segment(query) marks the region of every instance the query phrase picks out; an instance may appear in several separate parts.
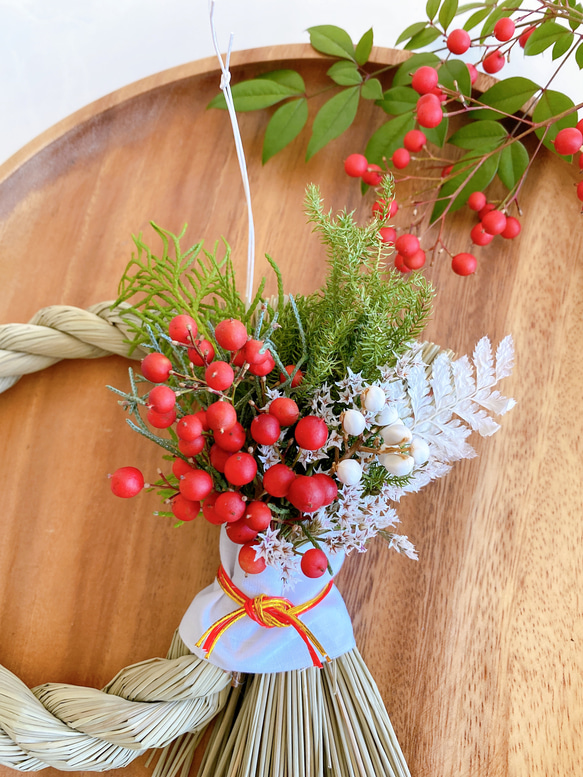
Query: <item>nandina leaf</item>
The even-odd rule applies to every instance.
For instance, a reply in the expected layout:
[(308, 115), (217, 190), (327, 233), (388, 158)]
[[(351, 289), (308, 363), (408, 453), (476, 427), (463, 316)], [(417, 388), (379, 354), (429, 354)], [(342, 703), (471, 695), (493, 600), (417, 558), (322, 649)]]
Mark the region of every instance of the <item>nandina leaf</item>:
[[(536, 106), (533, 112), (532, 116), (534, 123), (544, 122), (574, 108), (574, 103), (569, 97), (560, 92), (552, 90), (546, 90), (541, 97)], [(538, 138), (545, 137), (544, 144), (547, 148), (554, 151), (554, 146), (552, 142), (560, 129), (576, 126), (577, 120), (577, 111), (573, 111), (560, 119), (551, 121), (548, 128), (542, 127), (536, 129), (535, 132)]]
[(541, 53), (557, 41), (563, 35), (568, 34), (568, 30), (560, 24), (552, 20), (548, 20), (537, 27), (527, 41), (524, 50), (524, 55), (531, 56)]
[(458, 8), (458, 0), (444, 0), (439, 11), (438, 19), (444, 30), (446, 30), (454, 18)]
[(481, 102), (495, 110), (480, 109), (472, 112), (472, 117), (476, 119), (487, 120), (500, 118), (500, 111), (506, 114), (512, 114), (519, 110), (540, 88), (539, 86), (529, 79), (522, 77), (511, 77), (497, 83), (482, 95)]
[(320, 25), (312, 27), (307, 30), (310, 35), (310, 41), (312, 46), (318, 51), (324, 54), (354, 61), (355, 57), (354, 46), (350, 37), (346, 31), (334, 25)]
[(495, 147), (501, 143), (507, 136), (507, 131), (499, 122), (487, 120), (489, 121), (474, 122), (463, 126), (450, 137), (448, 142), (459, 147), (470, 150), (486, 147)]
[(358, 69), (357, 65), (353, 62), (343, 60), (335, 63), (328, 69), (327, 74), (334, 82), (342, 86), (351, 86), (359, 84), (362, 82), (362, 77)]
[(275, 111), (268, 124), (265, 133), (263, 145), (262, 159), (263, 165), (274, 155), (280, 151), (298, 135), (308, 120), (308, 109), (306, 97), (286, 102)]
[(427, 139), (427, 141), (441, 148), (444, 146), (449, 127), (449, 119), (445, 116), (435, 128), (423, 128), (423, 131)]
[(411, 38), (418, 33), (426, 28), (427, 24), (424, 22), (418, 22), (411, 25), (404, 30), (396, 40), (396, 45), (398, 45), (402, 42)]
[(312, 135), (309, 142), (306, 157), (306, 161), (333, 139), (339, 136), (352, 124), (357, 112), (360, 91), (358, 87), (349, 87), (333, 97), (324, 104), (315, 117), (312, 127)]
[(370, 162), (380, 164), (384, 157), (390, 157), (396, 149), (402, 145), (403, 139), (407, 131), (414, 128), (415, 124), (415, 118), (412, 112), (398, 116), (390, 120), (381, 126), (371, 137), (368, 142), (365, 152), (365, 156)]
[[(463, 206), (472, 192), (484, 190), (495, 176), (499, 165), (500, 152), (496, 152), (485, 158), (472, 153), (463, 157), (459, 162), (455, 164), (453, 170), (454, 176), (441, 186), (431, 217), (432, 223), (442, 215), (454, 196), (455, 197), (448, 212), (454, 212)], [(459, 194), (454, 193), (460, 188)]]
[(466, 63), (461, 60), (455, 59), (450, 59), (438, 69), (439, 79), (439, 84), (444, 87), (453, 91), (458, 92), (466, 96), (471, 96), (471, 80), (469, 71)]
[(581, 43), (580, 43), (575, 53), (575, 59), (579, 67), (579, 69), (583, 69), (583, 42)]
[(408, 85), (412, 82), (412, 74), (420, 67), (424, 65), (434, 66), (438, 64), (440, 60), (433, 52), (421, 52), (413, 55), (398, 67), (394, 75), (392, 83), (392, 87)]
[[(576, 31), (581, 24), (581, 19), (571, 17), (569, 20), (569, 24), (572, 30)], [(570, 5), (574, 10), (578, 11), (583, 19), (583, 6), (578, 2)]]
[(565, 34), (557, 39), (553, 47), (552, 55), (552, 59), (555, 60), (559, 58), (565, 54), (571, 46), (574, 40), (574, 36), (573, 32), (565, 30)]
[(357, 63), (362, 66), (367, 62), (370, 55), (373, 43), (373, 28), (371, 28), (366, 32), (365, 32), (357, 44), (355, 50), (355, 58)]
[(418, 93), (413, 89), (409, 87), (395, 87), (386, 91), (378, 104), (385, 112), (391, 115), (400, 115), (414, 110), (417, 104), (419, 97)]
[(427, 27), (418, 33), (403, 47), (408, 50), (413, 50), (423, 48), (431, 43), (440, 36), (440, 31), (432, 27)]
[(440, 0), (427, 0), (426, 7), (426, 13), (429, 20), (433, 21), (434, 18), (439, 8), (440, 4)]
[(381, 82), (376, 78), (370, 78), (364, 82), (361, 88), (361, 95), (364, 99), (377, 100), (382, 100), (383, 94)]
[(271, 80), (288, 87), (294, 90), (296, 94), (304, 94), (306, 90), (305, 83), (301, 75), (296, 71), (289, 69), (283, 69), (279, 70), (273, 71), (258, 76), (259, 78)]
[[(298, 90), (267, 78), (257, 78), (236, 84), (231, 88), (235, 109), (240, 112), (259, 110), (275, 104), (291, 96), (297, 96)], [(226, 109), (226, 102), (222, 92), (209, 103), (208, 107)]]
[(465, 23), (463, 29), (469, 31), (476, 26), (491, 13), (491, 7), (485, 7), (487, 8), (482, 8), (471, 15)]
[(516, 185), (526, 170), (529, 162), (529, 155), (523, 144), (519, 141), (514, 141), (512, 144), (502, 149), (497, 173), (499, 178), (508, 190), (512, 190)]

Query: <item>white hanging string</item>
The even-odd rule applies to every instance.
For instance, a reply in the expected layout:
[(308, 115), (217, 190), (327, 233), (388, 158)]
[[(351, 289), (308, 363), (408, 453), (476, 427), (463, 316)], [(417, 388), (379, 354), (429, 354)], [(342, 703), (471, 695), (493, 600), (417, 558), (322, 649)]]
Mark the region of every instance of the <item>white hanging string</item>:
[(248, 215), (248, 250), (246, 284), (246, 301), (248, 306), (252, 300), (253, 295), (254, 279), (255, 243), (254, 226), (251, 198), (246, 161), (230, 86), (231, 75), (229, 69), (230, 56), (233, 42), (233, 33), (231, 33), (225, 63), (223, 61), (218, 44), (214, 20), (214, 14), (215, 0), (211, 0), (209, 4), (211, 33), (214, 47), (222, 72), (220, 87), (224, 95), (231, 122), (247, 205)]

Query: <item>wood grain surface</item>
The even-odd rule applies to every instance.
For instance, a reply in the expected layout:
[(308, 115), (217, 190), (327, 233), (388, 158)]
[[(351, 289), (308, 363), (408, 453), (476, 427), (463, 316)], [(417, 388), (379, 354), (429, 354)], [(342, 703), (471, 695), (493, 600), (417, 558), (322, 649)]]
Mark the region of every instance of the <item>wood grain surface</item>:
[[(415, 563), (373, 543), (368, 554), (350, 557), (338, 581), (352, 615), (358, 644), (378, 683), (414, 777), (566, 777), (583, 774), (583, 555), (581, 414), (582, 234), (571, 167), (545, 151), (538, 158), (522, 194), (523, 232), (516, 242), (497, 240), (488, 248), (478, 249), (479, 271), (465, 280), (454, 275), (443, 255), (426, 272), (437, 288), (435, 311), (426, 336), (463, 354), (486, 332), (495, 342), (512, 332), (518, 353), (515, 373), (503, 389), (519, 401), (494, 438), (475, 442), (480, 457), (457, 465), (448, 477), (407, 498), (398, 506), (404, 530), (417, 545), (421, 559)], [(127, 386), (127, 362), (114, 356), (103, 360), (62, 363), (23, 380), (0, 398), (2, 505), (0, 555), (0, 662), (31, 686), (50, 680), (102, 687), (122, 666), (165, 653), (172, 634), (194, 594), (212, 580), (218, 563), (217, 529), (202, 520), (179, 531), (154, 516), (156, 496), (144, 494), (129, 502), (111, 496), (105, 475), (121, 465), (136, 464), (154, 478), (160, 453), (132, 432), (107, 385)], [(227, 114), (206, 109), (220, 82), (216, 62), (205, 59), (147, 79), (89, 106), (38, 138), (0, 169), (0, 322), (26, 321), (42, 306), (60, 303), (84, 306), (115, 297), (117, 281), (132, 251), (131, 233), (141, 232), (155, 245), (150, 219), (175, 232), (188, 222), (187, 241), (228, 239), (241, 274), (246, 258), (246, 210)], [(287, 288), (303, 293), (314, 290), (325, 278), (324, 252), (303, 216), (302, 199), (307, 182), (319, 183), (329, 208), (353, 207), (364, 221), (374, 196), (361, 197), (358, 184), (344, 175), (342, 161), (348, 153), (361, 150), (383, 116), (366, 103), (349, 132), (304, 164), (304, 135), (262, 168), (261, 144), (268, 113), (240, 115), (256, 219), (258, 258), (268, 251), (282, 267)], [(329, 63), (304, 46), (246, 51), (233, 56), (233, 82), (279, 66), (293, 67), (321, 83)], [(472, 217), (464, 211), (453, 219), (445, 239), (453, 252), (468, 250)], [(144, 757), (126, 769), (128, 777), (147, 775)], [(392, 63), (399, 54), (377, 49), (376, 62)], [(409, 213), (399, 212), (396, 224), (405, 225)], [(260, 257), (258, 275), (268, 268)]]

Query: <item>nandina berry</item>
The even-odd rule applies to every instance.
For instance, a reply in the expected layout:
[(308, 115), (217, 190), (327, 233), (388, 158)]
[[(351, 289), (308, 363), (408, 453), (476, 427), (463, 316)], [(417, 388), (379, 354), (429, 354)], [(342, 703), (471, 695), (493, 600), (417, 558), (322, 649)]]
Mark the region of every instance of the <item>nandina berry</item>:
[(197, 501), (193, 501), (188, 499), (181, 494), (179, 494), (172, 499), (171, 509), (176, 518), (182, 521), (187, 522), (194, 520), (200, 512), (200, 503)]
[(264, 558), (256, 556), (257, 544), (253, 541), (243, 545), (238, 555), (238, 561), (242, 571), (248, 574), (257, 574), (263, 572), (267, 566)]
[(209, 428), (213, 430), (225, 430), (231, 428), (237, 421), (237, 415), (233, 405), (226, 401), (220, 400), (209, 405), (206, 411), (206, 418)]
[(227, 389), (232, 385), (234, 378), (234, 371), (229, 363), (222, 361), (214, 361), (205, 369), (205, 379), (209, 387), (217, 391), (223, 391)]
[(495, 205), (492, 203), (487, 203), (478, 213), (478, 218), (482, 221), (485, 216), (489, 213), (495, 209)]
[(436, 69), (430, 66), (420, 66), (415, 72), (412, 77), (411, 87), (421, 95), (431, 92), (437, 85), (438, 81), (438, 73)]
[(247, 453), (239, 452), (234, 454), (226, 461), (224, 474), (229, 483), (236, 486), (243, 486), (253, 481), (257, 472), (257, 464), (253, 456)]
[(299, 409), (297, 404), (293, 399), (286, 397), (277, 397), (269, 404), (269, 414), (274, 415), (277, 419), (282, 427), (292, 426), (299, 418)]
[(300, 420), (296, 426), (294, 434), (296, 441), (300, 447), (306, 450), (318, 450), (324, 446), (328, 438), (328, 429), (324, 420), (316, 416), (305, 416)]
[(245, 354), (244, 348), (234, 353), (231, 360), (231, 364), (235, 367), (239, 367), (240, 368), (244, 366), (245, 362)]
[(387, 208), (387, 202), (383, 199), (379, 199), (373, 204), (372, 208), (372, 212), (373, 216), (391, 218), (397, 214), (398, 210), (398, 204), (396, 200), (391, 200), (390, 204)]
[(172, 471), (175, 476), (179, 479), (188, 472), (195, 471), (195, 468), (182, 459), (177, 457), (173, 459), (172, 467)]
[(477, 260), (471, 253), (459, 253), (452, 258), (452, 269), (457, 275), (466, 276), (474, 273), (477, 266)]
[(319, 509), (324, 503), (325, 495), (322, 486), (312, 476), (298, 475), (291, 484), (287, 494), (288, 501), (302, 513), (312, 513)]
[(244, 347), (248, 338), (248, 334), (246, 326), (240, 321), (236, 319), (230, 318), (222, 321), (218, 323), (215, 329), (215, 336), (219, 345), (226, 350), (231, 351), (237, 351)]
[(427, 143), (426, 135), (420, 130), (414, 129), (407, 132), (404, 137), (404, 147), (409, 151), (415, 153), (420, 151)]
[(291, 483), (296, 479), (296, 474), (291, 468), (284, 464), (278, 463), (270, 467), (265, 471), (263, 479), (263, 486), (266, 492), (272, 496), (277, 497), (286, 497)]
[(506, 225), (505, 229), (501, 232), (502, 237), (506, 239), (514, 239), (520, 234), (521, 230), (521, 225), (518, 219), (511, 217), (507, 217)]
[(168, 413), (159, 413), (150, 408), (147, 413), (147, 419), (151, 426), (160, 429), (168, 428), (173, 424), (176, 419), (176, 409), (172, 408)]
[(579, 165), (580, 170), (583, 170), (583, 155), (582, 153), (579, 157), (578, 163)]
[(478, 77), (478, 72), (476, 68), (473, 64), (469, 63), (466, 63), (468, 70), (469, 70), (470, 78), (471, 85), (473, 85), (476, 81)]
[(172, 340), (184, 344), (191, 344), (198, 333), (198, 329), (196, 321), (189, 315), (182, 314), (174, 317), (169, 323), (168, 331)]
[(300, 566), (303, 573), (306, 577), (314, 579), (323, 576), (327, 570), (328, 562), (325, 554), (320, 548), (309, 548), (302, 556)]
[(513, 20), (508, 17), (503, 17), (496, 22), (493, 32), (495, 38), (501, 42), (505, 42), (509, 40), (513, 37), (515, 30), (515, 25)]
[(367, 171), (368, 165), (368, 161), (364, 155), (357, 153), (352, 153), (344, 160), (344, 168), (346, 173), (351, 177), (359, 178)]
[(231, 491), (226, 491), (218, 495), (214, 505), (214, 509), (217, 515), (225, 522), (232, 523), (239, 520), (244, 514), (247, 504), (239, 492)]
[(492, 235), (497, 235), (502, 233), (506, 226), (507, 220), (505, 214), (497, 210), (492, 210), (484, 216), (481, 221), (484, 231)]
[(418, 251), (420, 247), (418, 238), (410, 233), (403, 234), (395, 242), (395, 247), (400, 254), (404, 257), (411, 257)]
[[(293, 378), (291, 383), (291, 387), (295, 388), (301, 384), (303, 380), (304, 374), (299, 368)], [(285, 382), (288, 378), (296, 369), (296, 365), (287, 365), (285, 368), (287, 375), (280, 373), (280, 382)]]
[(242, 425), (237, 421), (233, 426), (225, 430), (214, 430), (214, 436), (215, 442), (219, 447), (228, 452), (233, 453), (241, 450), (246, 440), (246, 432)]
[(272, 445), (279, 439), (281, 428), (280, 424), (276, 417), (269, 413), (262, 413), (254, 418), (250, 426), (250, 432), (253, 439), (261, 445)]
[(379, 235), (382, 242), (389, 244), (394, 244), (396, 239), (397, 234), (395, 229), (391, 227), (384, 227), (379, 230)]
[(481, 191), (471, 192), (467, 202), (469, 208), (474, 211), (478, 212), (482, 210), (487, 203), (487, 199), (485, 194)]
[(380, 166), (376, 164), (369, 164), (366, 171), (362, 175), (361, 177), (364, 183), (370, 186), (378, 186), (382, 179), (382, 170)]
[(209, 453), (211, 466), (219, 472), (224, 474), (224, 467), (227, 460), (232, 454), (231, 452), (225, 450), (215, 443), (211, 447)]
[(134, 467), (128, 466), (117, 469), (111, 476), (110, 488), (114, 495), (123, 498), (130, 498), (138, 494), (143, 488), (145, 484), (143, 475), (140, 470)]
[(440, 100), (436, 95), (429, 93), (419, 98), (416, 108), (417, 120), (420, 125), (425, 128), (433, 128), (438, 126), (441, 122), (443, 118), (443, 113)]
[(259, 501), (253, 501), (247, 504), (244, 517), (248, 525), (257, 532), (263, 531), (269, 527), (273, 516), (270, 508), (265, 502)]
[(267, 356), (262, 361), (249, 365), (249, 372), (254, 375), (260, 377), (268, 375), (275, 367), (275, 361), (272, 356), (270, 352), (267, 352)]
[(451, 31), (447, 38), (446, 45), (450, 52), (457, 55), (463, 54), (469, 49), (471, 42), (470, 34), (464, 29), (459, 28)]
[(525, 48), (526, 43), (535, 30), (534, 26), (530, 27), (521, 34), (519, 38), (519, 44), (521, 48)]
[(500, 71), (504, 66), (506, 61), (504, 55), (498, 49), (493, 52), (484, 58), (482, 65), (486, 73), (490, 74), (494, 74)]
[(577, 185), (576, 190), (577, 196), (579, 200), (583, 201), (583, 181), (580, 181)]
[(444, 166), (441, 171), (441, 176), (442, 178), (446, 178), (451, 174), (453, 169), (453, 165), (449, 164), (451, 165)]
[(570, 155), (576, 153), (580, 149), (583, 144), (583, 134), (575, 127), (560, 129), (554, 141), (555, 150), (562, 155)]
[(394, 263), (395, 268), (405, 275), (412, 271), (405, 265), (404, 258), (401, 254), (397, 253), (395, 256)]
[(417, 270), (424, 266), (426, 260), (426, 256), (425, 252), (420, 248), (413, 256), (409, 257), (408, 256), (404, 257), (404, 264), (411, 270)]
[(148, 394), (148, 403), (157, 413), (165, 413), (169, 412), (174, 408), (176, 400), (176, 396), (174, 392), (169, 386), (163, 385), (155, 385)]
[(438, 98), (441, 103), (443, 103), (447, 101), (447, 95), (438, 87), (436, 87), (429, 93), (434, 95)]
[(475, 224), (470, 233), (470, 237), (472, 241), (475, 245), (481, 246), (485, 246), (489, 244), (494, 238), (494, 236), (484, 231), (482, 223)]
[(226, 529), (226, 533), (228, 537), (233, 543), (242, 545), (253, 540), (257, 537), (258, 532), (251, 527), (243, 517), (229, 524)]
[(251, 365), (262, 362), (267, 358), (268, 354), (267, 345), (266, 347), (264, 341), (261, 340), (249, 339), (244, 347), (245, 361)]
[(408, 150), (404, 148), (399, 148), (395, 150), (392, 156), (392, 160), (393, 164), (396, 169), (404, 169), (409, 164), (410, 160), (410, 154)]
[(191, 441), (179, 440), (178, 447), (182, 454), (188, 457), (196, 456), (202, 452), (205, 446), (206, 441), (204, 436), (200, 436)]
[(577, 128), (582, 134), (583, 136), (583, 119), (581, 119), (577, 122), (576, 126), (576, 130)]
[(196, 366), (204, 366), (213, 361), (215, 354), (215, 349), (211, 342), (205, 339), (202, 339), (195, 342), (195, 346), (188, 348), (187, 354), (190, 361)]
[(323, 473), (317, 473), (312, 476), (313, 480), (319, 484), (322, 488), (324, 497), (323, 506), (329, 505), (337, 498), (338, 492), (338, 488), (334, 479)]
[(176, 432), (178, 437), (182, 440), (191, 441), (201, 436), (203, 431), (203, 427), (201, 419), (194, 414), (183, 416), (178, 422), (176, 426)]
[(183, 496), (192, 501), (199, 501), (203, 500), (209, 495), (213, 488), (213, 482), (209, 473), (201, 469), (196, 469), (186, 473), (180, 478), (179, 487), (180, 492)]
[(154, 352), (149, 354), (141, 361), (141, 370), (144, 377), (149, 381), (153, 383), (163, 383), (168, 380), (172, 367), (171, 361), (162, 353)]
[(206, 411), (201, 409), (197, 411), (194, 415), (194, 416), (200, 420), (202, 425), (203, 431), (208, 431), (210, 427), (209, 426), (207, 422)]

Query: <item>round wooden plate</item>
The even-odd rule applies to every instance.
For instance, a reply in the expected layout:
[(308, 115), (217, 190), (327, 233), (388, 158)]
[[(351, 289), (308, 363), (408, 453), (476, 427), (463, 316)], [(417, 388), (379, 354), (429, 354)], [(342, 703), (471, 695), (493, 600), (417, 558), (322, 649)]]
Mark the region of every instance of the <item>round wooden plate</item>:
[[(582, 239), (573, 185), (577, 178), (568, 165), (545, 151), (538, 157), (521, 197), (525, 216), (522, 237), (479, 249), (479, 271), (467, 280), (454, 276), (444, 255), (426, 272), (437, 288), (435, 312), (426, 337), (464, 354), (486, 333), (495, 342), (512, 332), (517, 348), (515, 375), (503, 388), (519, 402), (494, 439), (476, 443), (480, 458), (458, 464), (447, 478), (406, 499), (399, 508), (404, 530), (416, 544), (421, 559), (414, 563), (373, 542), (367, 555), (350, 558), (338, 581), (354, 620), (357, 642), (376, 678), (414, 777), (575, 775), (582, 773), (582, 618), (581, 423)], [(180, 530), (153, 516), (157, 497), (145, 493), (128, 503), (110, 495), (106, 474), (130, 463), (154, 477), (161, 455), (125, 426), (123, 413), (105, 385), (127, 386), (127, 361), (111, 358), (63, 363), (26, 378), (0, 398), (3, 512), (0, 551), (0, 662), (32, 686), (50, 680), (102, 687), (122, 666), (165, 653), (172, 634), (194, 594), (213, 579), (218, 562), (217, 529), (201, 520)], [(177, 233), (188, 222), (185, 242), (229, 240), (242, 283), (246, 253), (246, 210), (228, 119), (224, 112), (205, 109), (220, 84), (216, 60), (208, 59), (171, 70), (123, 89), (74, 115), (33, 142), (0, 169), (1, 322), (26, 321), (44, 305), (63, 303), (84, 307), (116, 296), (117, 282), (132, 252), (131, 234), (141, 232), (154, 248), (160, 248), (149, 220)], [(261, 144), (268, 113), (240, 115), (255, 210), (259, 273), (267, 272), (266, 250), (280, 263), (288, 289), (306, 294), (319, 286), (325, 275), (325, 253), (303, 217), (302, 198), (307, 182), (318, 182), (329, 208), (353, 207), (365, 221), (374, 196), (361, 197), (358, 184), (344, 175), (342, 161), (349, 152), (360, 151), (383, 116), (368, 102), (349, 131), (305, 164), (307, 138), (303, 136), (262, 168)], [(277, 67), (293, 67), (317, 85), (330, 64), (305, 45), (241, 52), (233, 56), (233, 82)], [(472, 217), (463, 211), (452, 220), (446, 241), (453, 252), (468, 250)], [(376, 62), (394, 63), (400, 54), (377, 49)], [(143, 757), (125, 770), (128, 775), (146, 775)], [(400, 212), (396, 222), (404, 226), (410, 214)]]

